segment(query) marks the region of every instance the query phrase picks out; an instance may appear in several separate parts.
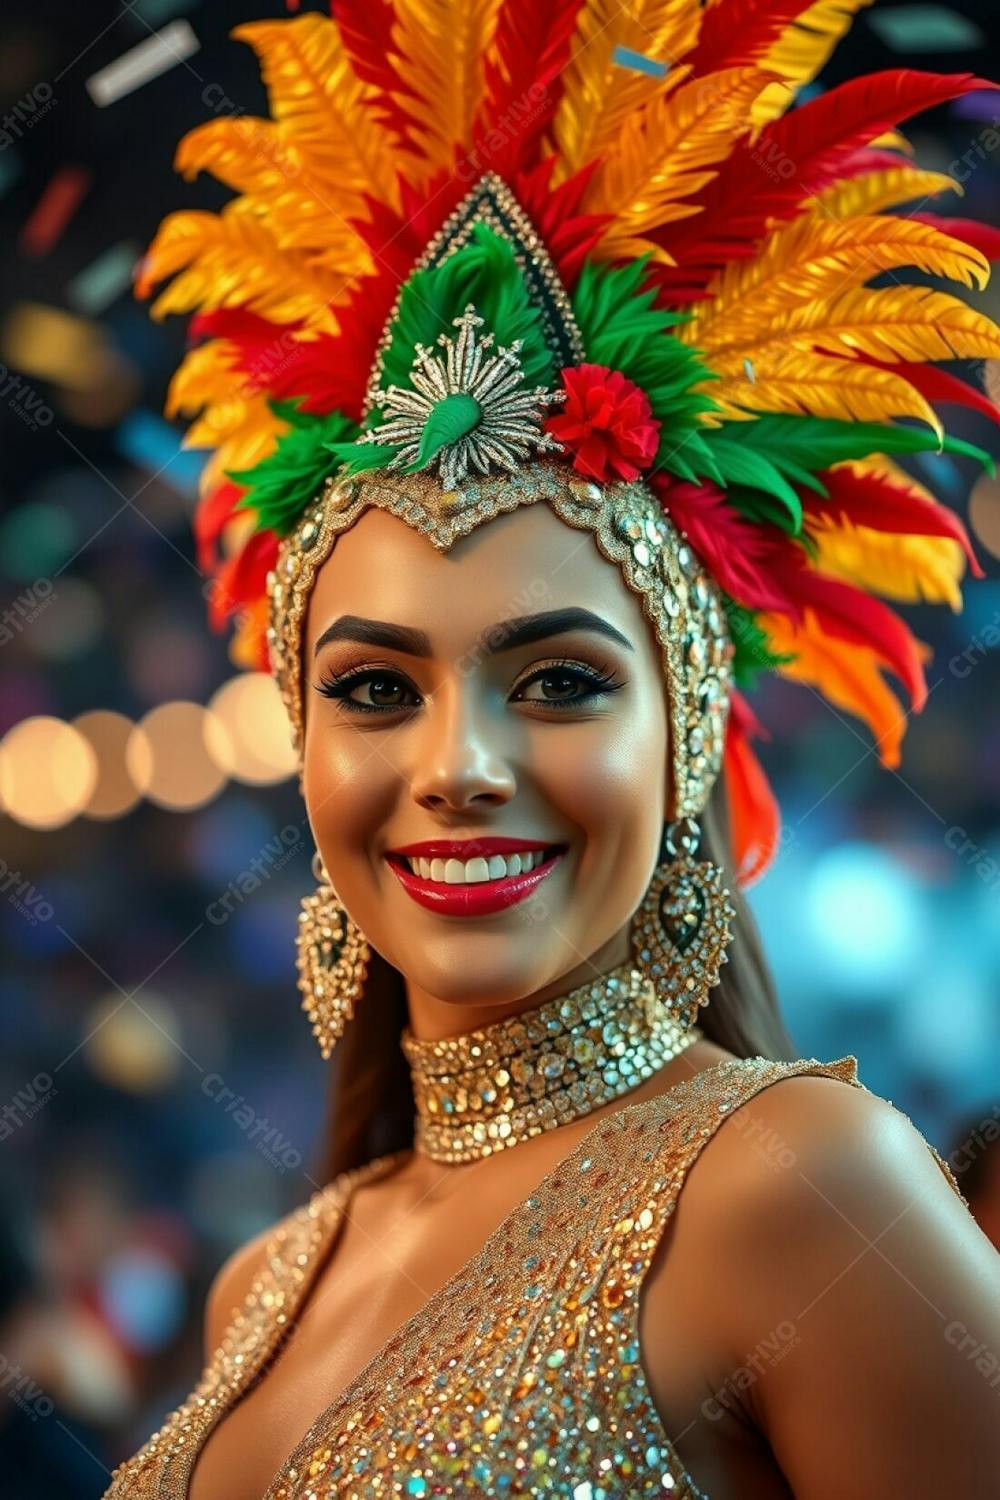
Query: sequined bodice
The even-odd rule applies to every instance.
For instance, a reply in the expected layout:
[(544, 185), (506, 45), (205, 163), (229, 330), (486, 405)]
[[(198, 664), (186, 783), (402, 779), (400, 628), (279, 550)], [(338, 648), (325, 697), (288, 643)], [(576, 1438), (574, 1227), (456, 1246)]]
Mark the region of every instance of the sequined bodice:
[[(403, 1326), (313, 1424), (272, 1481), (264, 1500), (357, 1500), (386, 1496), (560, 1496), (570, 1500), (610, 1500), (641, 1495), (707, 1500), (678, 1459), (651, 1398), (640, 1358), (638, 1315), (641, 1284), (691, 1164), (725, 1116), (775, 1080), (803, 1072), (833, 1077), (861, 1088), (853, 1056), (830, 1062), (773, 1063), (760, 1058), (724, 1062), (661, 1094), (604, 1116), (501, 1224), (478, 1253)], [(185, 1500), (196, 1457), (208, 1435), (268, 1363), (307, 1296), (354, 1186), (385, 1169), (392, 1156), (343, 1175), (275, 1227), (254, 1284), (191, 1396), (116, 1474), (104, 1500)]]

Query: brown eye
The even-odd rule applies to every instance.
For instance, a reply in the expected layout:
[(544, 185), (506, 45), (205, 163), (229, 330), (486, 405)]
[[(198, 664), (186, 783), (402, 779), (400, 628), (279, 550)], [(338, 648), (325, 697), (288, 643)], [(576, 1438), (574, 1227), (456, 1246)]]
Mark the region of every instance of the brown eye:
[[(407, 693), (413, 692), (412, 688), (400, 674), (387, 670), (368, 669), (322, 680), (316, 690), (325, 696), (339, 701), (350, 711), (374, 713), (381, 712), (392, 712), (412, 705), (404, 700)], [(369, 701), (353, 696), (355, 692), (367, 689)]]
[[(572, 708), (616, 691), (626, 684), (617, 680), (613, 671), (597, 672), (593, 669), (568, 663), (550, 665), (537, 670), (516, 692), (521, 701), (555, 708)], [(537, 683), (542, 689), (541, 696), (523, 697), (525, 690)]]

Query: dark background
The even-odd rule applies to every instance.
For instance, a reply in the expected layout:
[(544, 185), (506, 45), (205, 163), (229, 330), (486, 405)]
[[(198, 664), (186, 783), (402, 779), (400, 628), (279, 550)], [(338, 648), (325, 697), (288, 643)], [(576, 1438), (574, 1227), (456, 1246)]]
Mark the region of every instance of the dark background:
[[(184, 812), (141, 799), (115, 817), (72, 816), (42, 829), (0, 810), (0, 1497), (99, 1496), (117, 1464), (191, 1388), (200, 1366), (201, 1308), (209, 1279), (229, 1250), (312, 1192), (326, 1073), (298, 1007), (292, 947), (299, 898), (312, 888), (311, 841), (294, 778), (286, 773), (261, 786), (230, 776), (200, 807)], [(68, 721), (100, 707), (137, 721), (163, 702), (206, 702), (235, 672), (225, 638), (210, 635), (189, 528), (199, 459), (179, 449), (182, 426), (162, 421), (163, 393), (184, 349), (184, 319), (155, 324), (130, 292), (127, 269), (170, 209), (219, 206), (232, 195), (207, 177), (185, 184), (170, 168), (177, 141), (220, 108), (266, 112), (252, 51), (226, 37), (238, 21), (285, 14), (278, 2), (141, 0), (132, 5), (5, 1), (0, 39), (2, 288), (0, 295), (0, 584), (3, 594), (1, 737), (36, 715)], [(918, 636), (934, 645), (928, 711), (909, 725), (901, 774), (880, 768), (866, 732), (807, 690), (772, 680), (751, 698), (774, 740), (760, 750), (786, 816), (785, 840), (775, 868), (751, 893), (793, 1036), (805, 1056), (858, 1055), (862, 1080), (905, 1110), (944, 1152), (999, 1117), (1000, 823), (1000, 486), (981, 480), (972, 533), (988, 579), (966, 584), (966, 609), (902, 607)], [(995, 4), (912, 8), (885, 3), (861, 15), (822, 77), (822, 86), (886, 65), (997, 74)], [(86, 78), (158, 28), (181, 18), (195, 29), (199, 52), (105, 109), (87, 94)], [(981, 139), (986, 123), (952, 106), (906, 127), (921, 165), (942, 170)], [(998, 150), (979, 153), (958, 212), (998, 222)], [(943, 457), (919, 474), (965, 516), (976, 468)], [(226, 1086), (278, 1133), (267, 1150), (218, 1102)], [(48, 244), (38, 206), (53, 190), (80, 198)], [(949, 407), (951, 430), (997, 452), (997, 428)], [(931, 30), (942, 18), (973, 28), (950, 43)], [(976, 305), (1000, 318), (996, 285)]]

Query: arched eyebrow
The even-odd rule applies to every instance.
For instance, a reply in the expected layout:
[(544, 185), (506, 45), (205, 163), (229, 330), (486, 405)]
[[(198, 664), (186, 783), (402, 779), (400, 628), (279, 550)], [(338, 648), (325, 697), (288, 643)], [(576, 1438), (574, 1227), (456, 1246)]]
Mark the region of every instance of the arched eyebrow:
[[(580, 607), (566, 608), (511, 618), (488, 627), (481, 634), (473, 649), (486, 654), (495, 654), (571, 631), (588, 631), (601, 634), (630, 650), (635, 650), (628, 638), (609, 622), (587, 609)], [(344, 615), (330, 625), (317, 640), (314, 655), (333, 640), (349, 640), (382, 647), (418, 657), (428, 657), (433, 655), (429, 636), (422, 630), (353, 615)]]

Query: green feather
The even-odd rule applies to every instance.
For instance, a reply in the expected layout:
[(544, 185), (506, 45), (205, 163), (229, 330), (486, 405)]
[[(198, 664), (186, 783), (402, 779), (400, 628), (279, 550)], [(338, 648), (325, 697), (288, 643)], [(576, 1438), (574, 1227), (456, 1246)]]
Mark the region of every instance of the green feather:
[(327, 445), (329, 450), (344, 466), (341, 472), (345, 476), (387, 466), (401, 450), (402, 444), (381, 444), (366, 442), (344, 443), (339, 442)]
[(644, 391), (662, 431), (655, 467), (691, 481), (707, 476), (722, 482), (719, 470), (703, 437), (702, 416), (718, 407), (708, 394), (693, 388), (715, 378), (696, 351), (683, 343), (668, 331), (688, 319), (687, 315), (652, 306), (655, 290), (640, 290), (649, 257), (644, 256), (621, 267), (610, 267), (588, 260), (584, 264), (573, 295), (573, 310), (582, 336), (586, 360), (619, 371)]
[(249, 470), (228, 472), (228, 477), (249, 490), (238, 502), (237, 508), (249, 508), (256, 512), (257, 530), (271, 529), (282, 537), (290, 532), (333, 468), (329, 454), (330, 440), (348, 440), (358, 432), (357, 424), (340, 411), (318, 416), (302, 413), (294, 402), (270, 402), (270, 406), (277, 416), (290, 424), (289, 429), (279, 437), (275, 451)]
[[(941, 443), (931, 429), (885, 423), (852, 422), (786, 414), (769, 414), (738, 424), (740, 446), (766, 455), (772, 464), (797, 482), (804, 483), (803, 474), (814, 474), (840, 462), (865, 458), (876, 454), (911, 453), (946, 450), (973, 457), (987, 468), (992, 467), (989, 455), (959, 439), (946, 436)], [(728, 422), (723, 429), (726, 438), (737, 430), (737, 424)]]
[(734, 646), (732, 669), (735, 685), (740, 688), (753, 688), (758, 675), (795, 660), (795, 654), (778, 654), (768, 648), (766, 635), (758, 624), (754, 613), (739, 604), (723, 592), (723, 604), (727, 619), (727, 624)]
[(762, 453), (736, 440), (713, 433), (708, 445), (726, 484), (738, 484), (758, 490), (780, 502), (787, 512), (787, 519), (779, 524), (794, 536), (801, 531), (803, 517), (801, 500), (778, 466)]
[(527, 386), (555, 384), (554, 360), (547, 344), (541, 310), (533, 304), (510, 243), (483, 224), (476, 223), (469, 241), (440, 264), (414, 272), (403, 285), (383, 364), (380, 384), (383, 390), (394, 384), (408, 390), (417, 342), (433, 349), (440, 334), (455, 337), (453, 322), (470, 302), (484, 322), (481, 334), (493, 333), (495, 345), (508, 347), (517, 339), (523, 340), (519, 355)]

